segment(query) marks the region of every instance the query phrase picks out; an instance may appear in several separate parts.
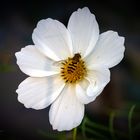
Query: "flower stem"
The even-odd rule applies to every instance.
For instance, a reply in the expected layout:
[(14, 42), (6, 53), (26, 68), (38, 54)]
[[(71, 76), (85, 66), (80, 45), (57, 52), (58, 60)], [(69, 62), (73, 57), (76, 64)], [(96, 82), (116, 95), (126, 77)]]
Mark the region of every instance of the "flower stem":
[(86, 135), (85, 128), (86, 130), (85, 126), (87, 121), (87, 118), (85, 117), (82, 124), (82, 135), (84, 139), (86, 139)]
[(132, 116), (135, 106), (134, 104), (130, 109), (128, 116), (128, 120), (129, 134), (129, 139), (132, 140)]
[(73, 140), (76, 140), (77, 134), (77, 128), (78, 127), (74, 128), (73, 133)]
[(109, 127), (112, 139), (113, 140), (115, 140), (115, 134), (113, 125), (115, 114), (113, 111), (110, 115), (109, 123)]

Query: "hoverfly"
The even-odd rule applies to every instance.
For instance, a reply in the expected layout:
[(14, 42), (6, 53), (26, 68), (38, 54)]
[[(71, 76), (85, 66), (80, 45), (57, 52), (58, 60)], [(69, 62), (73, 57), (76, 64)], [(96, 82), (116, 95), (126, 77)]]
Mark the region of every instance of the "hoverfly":
[[(71, 61), (72, 64), (70, 64), (71, 66), (77, 64), (81, 58), (81, 55), (78, 53), (76, 53), (73, 58), (68, 58), (68, 62), (69, 61)], [(64, 65), (67, 61), (67, 60), (59, 60), (61, 61), (57, 61), (52, 64), (55, 66), (60, 66)]]

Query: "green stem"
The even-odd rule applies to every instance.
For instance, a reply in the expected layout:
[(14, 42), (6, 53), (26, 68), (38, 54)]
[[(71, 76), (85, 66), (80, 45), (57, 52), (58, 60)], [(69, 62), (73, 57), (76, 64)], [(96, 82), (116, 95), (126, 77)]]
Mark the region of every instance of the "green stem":
[(135, 105), (133, 105), (130, 109), (128, 116), (128, 120), (129, 134), (129, 139), (132, 140), (133, 139), (132, 132), (132, 115), (135, 108)]
[(85, 131), (86, 127), (87, 118), (85, 117), (82, 124), (82, 134), (84, 139), (86, 139), (86, 135)]
[(74, 128), (73, 133), (73, 140), (76, 140), (77, 134), (77, 128)]
[(114, 120), (115, 114), (113, 111), (110, 115), (109, 124), (110, 133), (112, 138), (112, 140), (115, 140), (115, 136), (113, 124)]

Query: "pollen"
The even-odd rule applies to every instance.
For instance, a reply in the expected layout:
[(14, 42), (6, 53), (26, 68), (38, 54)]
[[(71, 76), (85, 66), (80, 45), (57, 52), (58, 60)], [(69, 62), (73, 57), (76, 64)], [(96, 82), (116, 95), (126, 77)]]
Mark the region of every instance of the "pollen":
[(81, 55), (78, 53), (76, 53), (73, 58), (69, 58), (65, 60), (65, 61), (60, 64), (62, 64), (61, 71), (61, 76), (65, 82), (66, 83), (77, 83), (77, 82), (82, 80), (86, 75), (87, 73), (85, 65), (85, 62), (81, 59)]

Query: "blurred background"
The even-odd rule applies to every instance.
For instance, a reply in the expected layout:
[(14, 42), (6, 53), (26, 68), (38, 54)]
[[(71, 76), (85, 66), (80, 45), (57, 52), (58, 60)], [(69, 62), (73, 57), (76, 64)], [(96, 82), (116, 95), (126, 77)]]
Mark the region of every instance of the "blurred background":
[[(132, 121), (135, 127), (140, 121), (140, 52), (140, 17), (139, 4), (132, 0), (126, 2), (121, 0), (110, 0), (106, 1), (96, 0), (59, 0), (55, 1), (53, 0), (39, 1), (35, 0), (23, 1), (10, 1), (6, 0), (1, 2), (0, 7), (0, 139), (5, 140), (18, 140), (27, 139), (42, 140), (47, 139), (38, 132), (43, 131), (50, 133), (54, 133), (48, 119), (48, 112), (49, 108), (37, 111), (32, 109), (26, 109), (22, 104), (17, 101), (17, 95), (15, 91), (20, 83), (27, 77), (24, 73), (22, 73), (16, 64), (15, 53), (25, 46), (33, 43), (32, 40), (32, 32), (39, 20), (47, 18), (51, 18), (56, 19), (67, 25), (70, 16), (75, 10), (86, 6), (94, 13), (99, 24), (100, 33), (110, 30), (117, 31), (120, 35), (125, 37), (125, 45), (126, 47), (125, 56), (122, 62), (111, 70), (111, 81), (100, 96), (94, 102), (87, 105), (86, 108), (86, 116), (91, 120), (108, 126), (108, 121), (111, 111), (116, 112), (114, 123), (115, 129), (128, 133), (128, 112), (132, 105), (136, 105), (134, 111)], [(139, 133), (139, 128), (135, 133), (135, 140)]]

